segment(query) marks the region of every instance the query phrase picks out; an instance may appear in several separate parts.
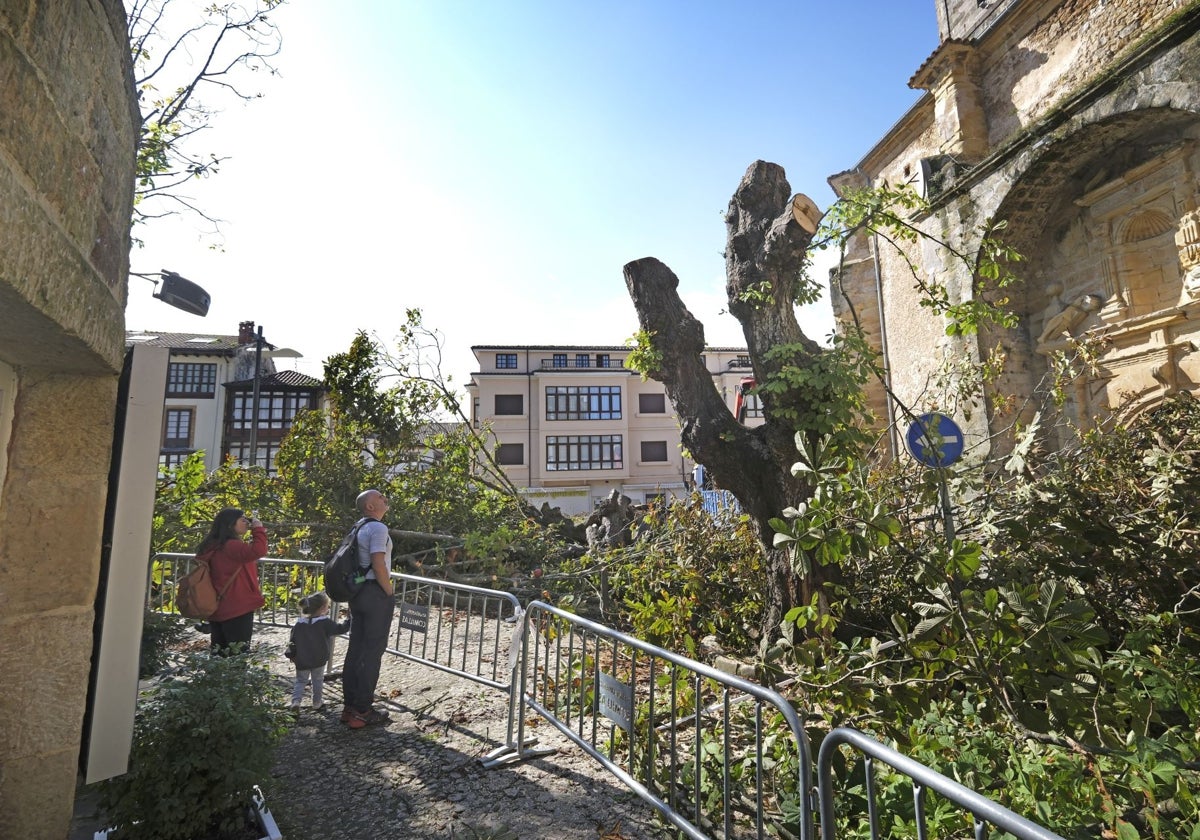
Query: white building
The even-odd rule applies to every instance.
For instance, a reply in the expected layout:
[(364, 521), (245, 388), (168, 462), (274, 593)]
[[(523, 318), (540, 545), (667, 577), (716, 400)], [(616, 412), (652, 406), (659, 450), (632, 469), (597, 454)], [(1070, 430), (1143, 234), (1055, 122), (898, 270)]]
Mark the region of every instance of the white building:
[[(663, 385), (624, 367), (629, 348), (621, 346), (562, 346), (482, 345), (471, 348), (479, 365), (467, 388), (472, 398), (471, 419), (476, 428), (489, 427), (495, 442), (494, 456), (509, 478), (536, 506), (545, 501), (569, 515), (588, 513), (615, 489), (638, 503), (690, 494), (694, 462), (681, 449), (679, 423)], [(742, 410), (745, 423), (762, 423), (758, 398), (743, 393), (753, 380), (745, 348), (708, 347), (704, 361), (733, 414)]]

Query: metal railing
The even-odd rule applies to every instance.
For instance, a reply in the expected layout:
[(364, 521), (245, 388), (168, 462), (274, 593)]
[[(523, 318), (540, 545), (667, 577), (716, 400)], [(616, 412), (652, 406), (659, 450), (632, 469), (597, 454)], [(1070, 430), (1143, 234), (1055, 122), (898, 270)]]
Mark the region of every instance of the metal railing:
[[(398, 617), (387, 651), (392, 654), (508, 693), (507, 743), (480, 759), (489, 768), (551, 753), (526, 737), (527, 712), (535, 712), (610, 772), (684, 835), (694, 840), (785, 837), (815, 840), (816, 810), (820, 817), (820, 840), (834, 840), (837, 833), (834, 762), (842, 746), (864, 754), (865, 794), (870, 838), (881, 838), (874, 763), (879, 761), (911, 779), (917, 838), (927, 838), (925, 793), (931, 790), (972, 816), (975, 840), (985, 840), (990, 825), (1021, 840), (1062, 840), (1060, 836), (858, 731), (837, 727), (824, 738), (814, 767), (808, 738), (792, 705), (777, 692), (535, 600), (524, 611), (513, 594), (394, 572)], [(286, 627), (294, 623), (300, 596), (322, 589), (322, 562), (266, 557), (258, 562), (265, 603), (257, 617), (261, 624)], [(151, 609), (173, 613), (176, 582), (190, 570), (193, 555), (162, 553), (151, 558), (148, 602)]]
[(822, 742), (818, 757), (818, 797), (820, 805), (821, 840), (833, 840), (836, 836), (836, 817), (833, 764), (841, 746), (848, 745), (864, 755), (865, 784), (863, 788), (867, 802), (870, 838), (882, 838), (875, 788), (874, 761), (881, 761), (912, 780), (913, 800), (917, 837), (923, 840), (928, 836), (926, 816), (926, 791), (931, 790), (972, 815), (975, 840), (986, 840), (988, 824), (1009, 833), (1020, 840), (1064, 840), (1059, 835), (1017, 814), (988, 798), (911, 759), (857, 730), (841, 727), (832, 730)]
[(803, 840), (812, 837), (811, 756), (808, 741), (794, 708), (776, 692), (535, 600), (527, 606), (524, 618), (520, 662), (520, 708), (517, 737), (507, 754), (494, 754), (484, 763), (488, 767), (530, 757), (525, 747), (526, 710), (536, 712), (619, 779), (688, 838), (776, 837), (780, 826)]
[(398, 612), (388, 652), (403, 659), (428, 666), (506, 692), (508, 696), (507, 744), (513, 743), (517, 693), (514, 685), (522, 610), (516, 596), (510, 593), (463, 584), (392, 572)]

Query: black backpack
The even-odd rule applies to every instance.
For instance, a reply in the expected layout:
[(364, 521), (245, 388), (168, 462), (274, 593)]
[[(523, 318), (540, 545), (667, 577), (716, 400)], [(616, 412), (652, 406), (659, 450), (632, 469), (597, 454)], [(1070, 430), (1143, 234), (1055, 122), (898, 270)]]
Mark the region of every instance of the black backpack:
[(371, 518), (363, 518), (358, 521), (335, 551), (325, 560), (324, 577), (324, 587), (331, 600), (348, 604), (360, 590), (366, 581), (366, 570), (359, 566), (357, 536), (360, 529), (367, 522), (379, 521)]

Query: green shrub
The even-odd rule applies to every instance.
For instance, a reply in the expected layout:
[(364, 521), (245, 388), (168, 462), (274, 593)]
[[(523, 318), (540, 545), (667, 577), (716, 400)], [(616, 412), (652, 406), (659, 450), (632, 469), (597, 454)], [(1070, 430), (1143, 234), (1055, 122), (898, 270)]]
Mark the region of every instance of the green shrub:
[(197, 840), (224, 836), (242, 827), (254, 785), (268, 778), (274, 762), (275, 749), (284, 732), (287, 719), (280, 687), (266, 668), (246, 654), (222, 658), (190, 655), (184, 674), (164, 680), (141, 697), (135, 723), (129, 773), (105, 782), (101, 788), (101, 808), (122, 840)]
[(139, 678), (147, 679), (161, 672), (171, 661), (173, 648), (183, 641), (188, 632), (188, 621), (177, 615), (147, 610), (144, 616), (139, 664)]

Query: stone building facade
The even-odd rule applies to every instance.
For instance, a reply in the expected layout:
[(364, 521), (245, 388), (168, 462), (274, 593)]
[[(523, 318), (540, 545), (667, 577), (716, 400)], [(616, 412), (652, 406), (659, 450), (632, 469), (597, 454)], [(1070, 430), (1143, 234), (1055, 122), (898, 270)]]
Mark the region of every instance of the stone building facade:
[[(931, 202), (931, 211), (912, 220), (926, 233), (945, 240), (962, 254), (976, 255), (987, 220), (1006, 222), (1001, 238), (1026, 258), (1013, 268), (1023, 281), (1009, 292), (1020, 326), (964, 338), (947, 338), (944, 322), (920, 309), (908, 258), (925, 278), (945, 285), (957, 301), (975, 294), (977, 274), (925, 241), (914, 242), (903, 255), (864, 235), (853, 241), (843, 278), (847, 295), (886, 361), (892, 388), (914, 410), (937, 408), (958, 413), (979, 454), (1011, 424), (1045, 406), (1044, 389), (1056, 353), (1085, 338), (1096, 351), (1095, 365), (1066, 384), (1066, 416), (1080, 426), (1141, 413), (1175, 391), (1200, 391), (1200, 108), (1200, 2), (1189, 0), (937, 0), (940, 44), (909, 82), (926, 93), (854, 168), (829, 179), (839, 195), (856, 186), (911, 183)], [(954, 359), (980, 360), (995, 351), (1004, 354), (1007, 372), (988, 394), (986, 411), (965, 412), (947, 403), (937, 383)], [(879, 416), (906, 425), (879, 387), (872, 397)], [(835, 294), (835, 314), (846, 318), (851, 308)], [(1068, 432), (1053, 431), (1054, 442), (1063, 443)]]
[(70, 825), (89, 687), (106, 506), (119, 376), (122, 366), (135, 147), (140, 120), (134, 91), (124, 8), (119, 0), (28, 0), (0, 4), (0, 671), (7, 676), (0, 697), (0, 837), (63, 839)]

